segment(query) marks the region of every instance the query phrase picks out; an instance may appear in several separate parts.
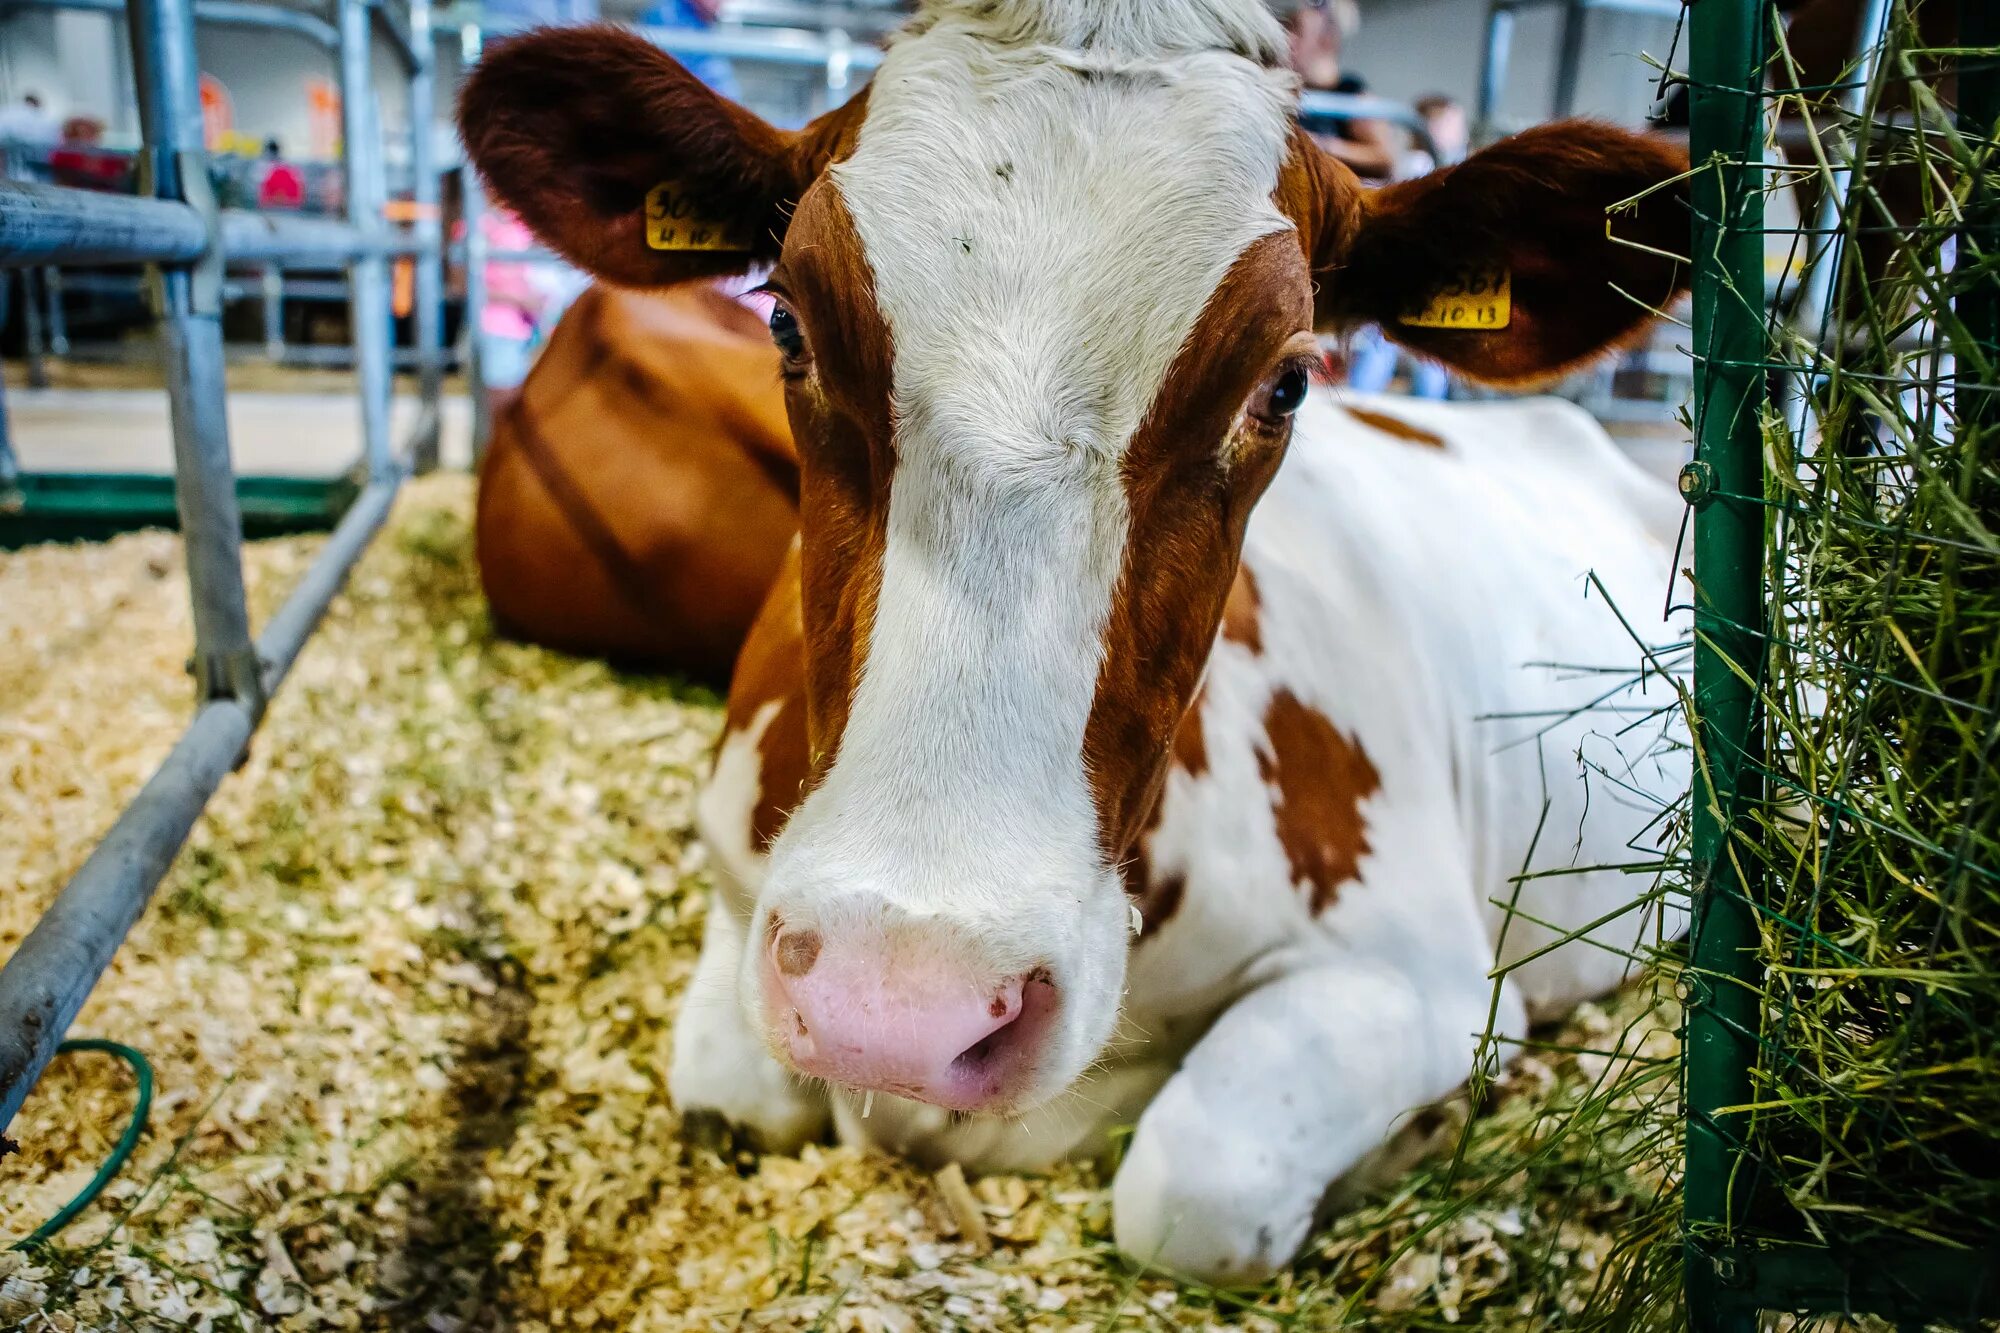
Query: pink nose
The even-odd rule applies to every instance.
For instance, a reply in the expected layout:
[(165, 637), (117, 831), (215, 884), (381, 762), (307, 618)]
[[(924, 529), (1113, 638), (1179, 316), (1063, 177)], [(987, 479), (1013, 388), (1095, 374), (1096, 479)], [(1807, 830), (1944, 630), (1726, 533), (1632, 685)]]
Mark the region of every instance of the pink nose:
[(1030, 1078), (1057, 1004), (1054, 986), (1038, 971), (991, 985), (975, 981), (963, 971), (942, 962), (885, 963), (882, 950), (847, 946), (806, 928), (775, 931), (764, 956), (763, 988), (768, 1014), (794, 1066), (801, 1073), (855, 1089), (882, 1091), (963, 1112), (1005, 1104)]

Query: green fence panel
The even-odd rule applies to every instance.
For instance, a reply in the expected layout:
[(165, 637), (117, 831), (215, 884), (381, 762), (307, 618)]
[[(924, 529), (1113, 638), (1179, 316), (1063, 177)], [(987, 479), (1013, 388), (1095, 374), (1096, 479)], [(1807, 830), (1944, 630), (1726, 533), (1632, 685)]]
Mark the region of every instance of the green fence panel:
[[(1688, 7), (1694, 265), (1695, 459), (1682, 478), (1694, 515), (1696, 654), (1691, 723), (1699, 762), (1689, 810), (1693, 920), (1684, 984), (1685, 1280), (1690, 1322), (1696, 1330), (1753, 1330), (1762, 1312), (1880, 1316), (1908, 1328), (2000, 1318), (2000, 429), (2000, 5), (1987, 0), (1902, 0), (1849, 6), (1861, 30), (1855, 61), (1835, 71), (1805, 54), (1834, 5), (1798, 7), (1785, 19), (1760, 0), (1699, 0)], [(1766, 227), (1767, 205), (1797, 188), (1802, 224)]]

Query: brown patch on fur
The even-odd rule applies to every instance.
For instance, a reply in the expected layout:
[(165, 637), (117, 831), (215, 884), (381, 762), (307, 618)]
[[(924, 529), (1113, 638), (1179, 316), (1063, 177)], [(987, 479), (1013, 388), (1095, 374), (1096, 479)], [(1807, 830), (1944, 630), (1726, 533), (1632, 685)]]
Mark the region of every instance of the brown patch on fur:
[(812, 360), (810, 372), (786, 381), (786, 401), (801, 458), (802, 585), (808, 725), (816, 771), (835, 757), (868, 648), (880, 587), (894, 459), (890, 405), (892, 349), (861, 242), (838, 188), (828, 179), (808, 190), (792, 222), (784, 254), (770, 281), (797, 311)]
[(1381, 786), (1376, 768), (1356, 742), (1339, 732), (1322, 713), (1306, 705), (1286, 689), (1274, 693), (1264, 719), (1264, 738), (1258, 750), (1260, 774), (1274, 788), (1273, 813), (1295, 886), (1307, 891), (1312, 912), (1321, 913), (1334, 902), (1341, 884), (1358, 878), (1360, 861), (1370, 851), (1361, 806)]
[(1102, 665), (1083, 744), (1106, 860), (1120, 864), (1158, 799), (1169, 754), (1187, 736), (1184, 764), (1192, 769), (1207, 766), (1198, 735), (1185, 732), (1189, 704), (1217, 638), (1250, 510), (1277, 468), (1290, 433), (1245, 422), (1231, 443), (1244, 401), (1280, 362), (1286, 344), (1310, 323), (1304, 262), (1296, 238), (1279, 233), (1250, 245), (1225, 277), (1178, 354), (1124, 459), (1124, 480), (1130, 518), (1125, 559), (1104, 632)]
[(777, 578), (745, 642), (732, 683), (726, 709), (724, 739), (748, 731), (763, 710), (774, 701), (780, 705), (758, 740), (759, 795), (751, 814), (751, 840), (759, 850), (768, 849), (806, 793), (814, 776), (810, 760), (803, 672), (804, 632), (802, 624), (798, 551), (795, 545), (785, 558)]
[[(851, 152), (865, 114), (867, 91), (797, 132), (780, 131), (707, 87), (672, 58), (636, 34), (609, 24), (537, 30), (490, 46), (469, 77), (459, 98), (458, 121), (467, 150), (495, 193), (543, 239), (580, 267), (624, 286), (647, 287), (742, 272), (777, 255), (791, 207), (831, 164)], [(677, 180), (702, 199), (716, 221), (739, 226), (755, 239), (755, 249), (742, 252), (651, 250), (645, 240), (644, 200), (654, 185)]]
[(1204, 726), (1202, 716), (1206, 695), (1204, 686), (1185, 713), (1175, 733), (1171, 753), (1172, 761), (1191, 777), (1200, 777), (1209, 770)]
[(759, 850), (767, 850), (782, 831), (791, 814), (803, 800), (813, 778), (807, 745), (806, 708), (802, 692), (787, 695), (758, 742), (760, 782), (760, 796), (752, 815), (751, 828), (754, 841)]
[(1418, 445), (1441, 450), (1447, 446), (1445, 440), (1433, 432), (1386, 413), (1358, 407), (1343, 405), (1343, 409), (1352, 417), (1375, 430)]
[(1252, 655), (1261, 655), (1263, 649), (1259, 619), (1261, 604), (1255, 579), (1249, 567), (1240, 565), (1225, 604), (1222, 622), (1222, 638), (1245, 647)]
[(1338, 266), (1350, 247), (1362, 219), (1364, 187), (1351, 169), (1321, 148), (1304, 128), (1294, 126), (1286, 160), (1273, 195), (1274, 206), (1293, 222), (1306, 267), (1315, 277)]

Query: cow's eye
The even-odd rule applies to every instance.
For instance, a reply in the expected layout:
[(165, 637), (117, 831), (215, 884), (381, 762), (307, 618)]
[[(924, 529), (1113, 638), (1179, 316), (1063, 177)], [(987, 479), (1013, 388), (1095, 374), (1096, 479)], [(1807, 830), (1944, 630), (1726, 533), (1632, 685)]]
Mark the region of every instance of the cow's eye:
[(1264, 383), (1253, 397), (1249, 407), (1250, 414), (1267, 425), (1280, 424), (1295, 414), (1304, 403), (1309, 387), (1308, 369), (1303, 365), (1295, 363), (1282, 367)]
[(774, 306), (769, 321), (769, 327), (773, 341), (787, 365), (792, 368), (802, 365), (806, 359), (806, 347), (803, 329), (796, 315), (787, 305), (780, 301)]

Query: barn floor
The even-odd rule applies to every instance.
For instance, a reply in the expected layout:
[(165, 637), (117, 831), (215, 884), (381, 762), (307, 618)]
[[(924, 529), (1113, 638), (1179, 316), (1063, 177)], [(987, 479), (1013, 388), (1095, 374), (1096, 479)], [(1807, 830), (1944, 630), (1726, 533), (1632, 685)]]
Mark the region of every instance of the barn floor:
[[(248, 764), (225, 788), (73, 1031), (139, 1046), (160, 1074), (150, 1133), (120, 1179), (47, 1256), (0, 1253), (0, 1327), (380, 1329), (1021, 1329), (1532, 1327), (1588, 1287), (1612, 1248), (1605, 1227), (1644, 1208), (1660, 1182), (1643, 1170), (1480, 1169), (1503, 1184), (1472, 1197), (1434, 1172), (1336, 1227), (1293, 1278), (1239, 1297), (1133, 1278), (1110, 1251), (1105, 1183), (1089, 1170), (976, 1184), (996, 1249), (977, 1256), (924, 1173), (834, 1147), (762, 1162), (683, 1146), (663, 1087), (671, 1020), (695, 957), (705, 894), (689, 804), (720, 716), (708, 694), (492, 638), (471, 561), (469, 480), (451, 475), (415, 483), (272, 709)], [(0, 956), (8, 953), (185, 724), (189, 623), (177, 540), (147, 532), (102, 545), (0, 554), (0, 885)], [(85, 1182), (124, 1128), (132, 1079), (111, 1059), (60, 1058), (11, 1129), (21, 1152), (0, 1160), (0, 1245), (28, 1233)], [(1507, 1144), (1554, 1161), (1541, 1112), (1594, 1072), (1584, 1059), (1541, 1055), (1515, 1066), (1482, 1124), (1504, 1125)], [(257, 543), (248, 556), (256, 604), (267, 612), (306, 565), (318, 538)], [(1599, 1047), (1618, 1033), (1593, 1009), (1571, 1035)]]

